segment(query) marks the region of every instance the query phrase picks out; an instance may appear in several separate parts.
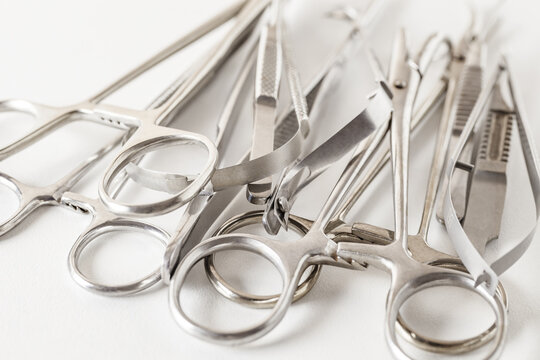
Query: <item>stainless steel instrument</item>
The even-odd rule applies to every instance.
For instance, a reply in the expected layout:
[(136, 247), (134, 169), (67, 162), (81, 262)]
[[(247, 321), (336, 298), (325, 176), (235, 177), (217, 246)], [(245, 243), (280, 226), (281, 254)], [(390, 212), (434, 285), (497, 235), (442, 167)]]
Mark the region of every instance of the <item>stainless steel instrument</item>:
[[(410, 61), (405, 44), (405, 39), (402, 33), (397, 39), (387, 88), (392, 92), (380, 91), (388, 96), (388, 104), (393, 110), (391, 117), (392, 158), (394, 181), (395, 231), (391, 244), (365, 243), (357, 241), (336, 241), (335, 237), (326, 233), (325, 229), (351, 188), (356, 178), (369, 163), (371, 151), (366, 151), (367, 156), (355, 156), (349, 163), (317, 218), (302, 239), (292, 243), (285, 243), (254, 235), (238, 233), (222, 235), (206, 240), (189, 252), (181, 262), (172, 280), (169, 299), (174, 317), (182, 328), (192, 334), (210, 341), (231, 344), (245, 343), (259, 338), (275, 327), (285, 314), (293, 298), (300, 279), (306, 268), (311, 265), (324, 264), (356, 269), (361, 269), (369, 265), (388, 270), (392, 273), (393, 279), (387, 303), (386, 337), (392, 353), (398, 358), (408, 358), (397, 339), (396, 326), (399, 309), (407, 298), (427, 287), (445, 285), (463, 287), (479, 293), (492, 308), (496, 315), (495, 332), (495, 346), (490, 355), (495, 356), (500, 352), (506, 329), (506, 315), (503, 303), (482, 290), (474, 287), (474, 281), (463, 272), (426, 263), (423, 258), (417, 258), (410, 253), (407, 225), (407, 195), (408, 137), (414, 101), (421, 77), (425, 72), (437, 48), (445, 40), (436, 37), (427, 42), (414, 70), (409, 67)], [(199, 260), (221, 251), (234, 249), (246, 250), (262, 256), (271, 262), (279, 270), (284, 284), (283, 291), (268, 318), (255, 326), (235, 332), (224, 332), (201, 326), (185, 313), (179, 300), (179, 295), (188, 273)], [(389, 112), (374, 112), (373, 116), (388, 116)], [(432, 186), (428, 192), (433, 199), (435, 193)], [(433, 202), (427, 202), (432, 210)], [(376, 141), (372, 146), (377, 148)]]
[[(0, 237), (20, 225), (39, 207), (51, 205), (73, 210), (92, 218), (72, 246), (67, 259), (70, 275), (79, 286), (94, 293), (113, 297), (137, 294), (167, 284), (170, 311), (180, 327), (188, 333), (213, 343), (237, 345), (257, 340), (277, 327), (293, 303), (302, 299), (316, 285), (324, 265), (366, 271), (374, 267), (390, 274), (391, 280), (385, 304), (384, 335), (390, 352), (397, 359), (414, 359), (409, 348), (429, 356), (474, 356), (479, 349), (487, 360), (500, 357), (508, 329), (508, 297), (499, 277), (523, 255), (533, 239), (540, 217), (540, 166), (532, 135), (508, 62), (503, 55), (484, 86), (485, 48), (499, 21), (500, 1), (479, 16), (473, 12), (470, 26), (454, 45), (445, 35), (430, 35), (415, 54), (411, 56), (404, 29), (396, 35), (387, 73), (369, 46), (371, 26), (384, 1), (370, 0), (364, 12), (347, 5), (324, 14), (345, 24), (347, 32), (309, 82), (303, 82), (295, 64), (299, 53), (291, 44), (290, 21), (284, 14), (291, 3), (284, 0), (238, 0), (88, 99), (65, 107), (51, 107), (19, 99), (0, 101), (0, 112), (20, 112), (37, 117), (38, 127), (0, 149), (1, 163), (69, 123), (85, 119), (117, 130), (119, 135), (48, 186), (31, 186), (6, 173), (0, 172), (0, 185), (15, 193), (20, 205), (0, 226)], [(464, 289), (479, 296), (494, 316), (494, 321), (479, 334), (455, 340), (443, 340), (416, 330), (402, 312), (408, 300), (425, 290), (442, 286)], [(144, 233), (163, 246), (163, 255), (153, 271), (134, 281), (113, 285), (102, 283), (83, 271), (82, 260), (95, 255), (87, 247), (103, 236), (127, 231)], [(181, 300), (189, 273), (202, 261), (209, 283), (227, 300), (253, 308), (267, 309), (266, 318), (247, 328), (228, 332), (201, 324), (186, 312)], [(135, 79), (228, 22), (221, 36), (145, 109), (139, 110), (108, 104), (104, 101)], [(374, 89), (367, 98), (367, 105), (337, 132), (324, 136), (317, 124), (328, 104), (325, 100), (341, 76), (342, 65), (359, 56), (367, 58), (374, 80)], [(235, 53), (242, 57), (220, 116), (206, 120), (217, 129), (213, 138), (170, 126), (190, 101), (201, 92)], [(281, 275), (282, 288), (280, 293), (257, 295), (240, 290), (220, 273), (215, 258), (230, 250), (248, 251), (269, 261)], [(409, 202), (410, 143), (422, 122), (437, 118), (438, 124), (418, 230), (409, 231)], [(509, 171), (510, 147), (519, 142), (536, 214), (536, 223), (517, 238), (506, 237), (506, 218), (515, 172)], [(392, 168), (393, 229), (349, 219), (353, 208), (387, 163)], [(299, 217), (295, 202), (303, 196), (302, 190), (341, 159), (349, 160), (315, 218)], [(193, 173), (153, 171), (149, 153), (194, 145), (205, 150), (206, 158)], [(235, 139), (232, 130), (248, 103), (252, 107), (248, 137), (251, 141), (244, 154), (226, 162), (223, 156)], [(115, 158), (104, 166), (97, 188), (98, 198), (90, 198), (72, 190), (108, 154)], [(442, 252), (429, 244), (436, 234), (429, 234), (430, 225), (443, 226), (458, 255)], [(216, 220), (244, 189), (251, 210), (229, 218), (220, 225)], [(149, 219), (184, 207), (171, 233)], [(156, 200), (141, 202), (138, 194), (127, 194), (128, 180), (139, 189), (161, 192)], [(419, 95), (434, 64), (444, 65), (421, 103)], [(299, 233), (298, 240), (284, 241), (268, 237), (282, 230)], [(268, 235), (253, 235), (244, 227), (261, 223)], [(315, 137), (327, 139), (315, 146)], [(280, 91), (287, 86), (289, 97)]]
[(483, 254), (487, 244), (499, 236), (506, 194), (507, 178), (506, 174), (514, 119), (514, 111), (504, 100), (501, 92), (500, 85), (496, 83), (486, 119), (479, 137), (475, 158), (472, 164), (472, 172), (468, 194), (466, 216), (463, 225), (465, 231), (478, 251)]
[[(500, 221), (499, 213), (491, 214), (497, 216), (487, 229), (484, 222), (477, 224), (478, 229), (473, 232), (475, 226), (471, 223), (467, 224), (468, 232), (464, 229), (456, 215), (450, 192), (445, 196), (445, 223), (451, 239), (458, 254), (466, 267), (475, 280), (475, 286), (486, 289), (491, 294), (495, 293), (499, 275), (513, 265), (523, 254), (531, 243), (540, 215), (540, 175), (538, 158), (532, 142), (532, 134), (526, 119), (520, 99), (506, 60), (502, 58), (487, 85), (482, 92), (473, 110), (455, 151), (452, 155), (446, 171), (445, 177), (451, 182), (459, 155), (469, 138), (473, 134), (473, 130), (492, 96), (497, 93), (500, 85), (497, 85), (501, 76), (506, 73), (506, 83), (512, 102), (512, 107), (503, 109), (508, 110), (513, 108), (513, 111), (497, 115), (503, 121), (498, 124), (503, 126), (500, 132), (487, 130), (487, 143), (489, 152), (484, 160), (481, 147), (479, 153), (480, 167), (479, 171), (486, 170), (485, 165), (493, 165), (504, 173), (505, 163), (509, 148), (508, 136), (510, 131), (509, 120), (515, 117), (522, 150), (528, 175), (532, 190), (532, 199), (535, 203), (536, 215), (536, 221), (533, 227), (523, 236), (510, 242), (511, 248), (488, 262), (483, 256), (484, 247), (494, 232), (499, 232), (497, 228)], [(479, 195), (472, 192), (477, 190), (475, 185), (471, 190), (473, 210), (477, 206), (476, 202), (481, 200), (473, 198)], [(499, 208), (486, 210), (498, 212), (501, 204), (488, 204), (494, 199), (488, 199), (484, 204)], [(501, 105), (496, 94), (494, 101), (495, 109)], [(501, 175), (494, 175), (494, 181), (501, 183)], [(497, 193), (495, 201), (501, 202), (501, 197)], [(503, 146), (496, 146), (498, 137)], [(499, 238), (498, 241), (503, 242), (508, 240)]]

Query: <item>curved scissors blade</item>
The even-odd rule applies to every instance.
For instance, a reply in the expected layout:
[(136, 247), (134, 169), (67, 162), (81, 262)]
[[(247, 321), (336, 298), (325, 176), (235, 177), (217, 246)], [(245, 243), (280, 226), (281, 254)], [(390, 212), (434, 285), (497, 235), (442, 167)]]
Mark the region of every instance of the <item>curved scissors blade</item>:
[(363, 140), (367, 138), (378, 128), (377, 124), (388, 119), (392, 110), (391, 103), (385, 91), (379, 88), (370, 98), (369, 104), (361, 113), (321, 145), (293, 167), (281, 180), (267, 206), (263, 219), (263, 223), (267, 231), (272, 234), (277, 234), (281, 226), (287, 228), (289, 210), (298, 192), (316, 178), (326, 169), (360, 144)]

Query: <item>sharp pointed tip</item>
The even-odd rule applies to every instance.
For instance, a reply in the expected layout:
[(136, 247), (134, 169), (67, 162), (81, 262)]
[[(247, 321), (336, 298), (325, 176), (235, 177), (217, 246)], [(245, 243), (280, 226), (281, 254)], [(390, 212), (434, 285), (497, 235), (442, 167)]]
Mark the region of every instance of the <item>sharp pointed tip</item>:
[(400, 27), (394, 38), (394, 52), (396, 52), (400, 53), (407, 54), (407, 37), (406, 30), (402, 27)]

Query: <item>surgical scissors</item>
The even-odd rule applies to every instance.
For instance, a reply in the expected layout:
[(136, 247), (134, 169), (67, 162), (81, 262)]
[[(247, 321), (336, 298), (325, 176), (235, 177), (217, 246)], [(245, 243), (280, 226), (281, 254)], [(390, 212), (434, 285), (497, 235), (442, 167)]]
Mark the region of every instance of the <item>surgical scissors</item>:
[[(135, 129), (131, 128), (124, 132), (122, 136), (102, 148), (81, 163), (74, 169), (53, 184), (45, 186), (30, 186), (4, 173), (0, 173), (0, 183), (8, 187), (18, 196), (19, 202), (18, 210), (0, 225), (0, 236), (4, 235), (15, 227), (39, 207), (47, 205), (62, 205), (79, 212), (92, 214), (94, 218), (90, 227), (99, 225), (107, 231), (115, 231), (128, 228), (144, 232), (156, 238), (165, 246), (169, 237), (166, 231), (149, 223), (120, 218), (111, 212), (97, 199), (90, 199), (83, 195), (69, 191), (101, 160), (101, 159), (128, 139)], [(148, 288), (160, 280), (156, 272), (135, 283), (129, 284), (121, 288), (125, 292), (136, 292)], [(168, 99), (171, 93), (183, 83), (185, 76), (184, 74), (175, 81), (146, 108), (151, 109), (157, 107)], [(123, 176), (116, 184), (115, 194), (127, 183), (127, 176)], [(222, 120), (222, 126), (227, 126)]]
[[(44, 122), (38, 128), (0, 151), (0, 159), (6, 158), (28, 146), (59, 126), (76, 119), (86, 119), (100, 122), (123, 129), (136, 128), (132, 136), (123, 145), (119, 154), (104, 173), (105, 186), (100, 186), (99, 192), (106, 205), (116, 202), (116, 185), (120, 177), (125, 177), (125, 166), (140, 159), (146, 152), (164, 143), (189, 144), (194, 143), (205, 148), (208, 154), (208, 159), (200, 175), (191, 182), (189, 186), (175, 194), (172, 198), (153, 204), (136, 208), (141, 212), (152, 215), (161, 214), (181, 206), (195, 196), (208, 181), (214, 170), (217, 159), (217, 150), (212, 142), (206, 137), (200, 134), (165, 127), (173, 118), (177, 111), (199, 91), (228, 57), (247, 36), (268, 4), (267, 0), (250, 0), (244, 3), (234, 5), (182, 38), (91, 98), (78, 104), (59, 108), (48, 107), (25, 101), (15, 100), (4, 101), (0, 105), (2, 111), (20, 111), (33, 114)], [(232, 17), (236, 14), (236, 21), (229, 31), (207, 56), (188, 72), (183, 82), (167, 95), (165, 101), (155, 108), (143, 110), (128, 109), (101, 103), (104, 99), (124, 85), (144, 72), (203, 36)], [(135, 148), (143, 148), (135, 154), (129, 152)], [(127, 156), (129, 160), (122, 162)], [(111, 211), (115, 208), (108, 206)]]
[[(247, 234), (230, 234), (218, 236), (204, 241), (185, 256), (173, 278), (169, 294), (169, 299), (173, 315), (182, 328), (193, 335), (215, 342), (231, 344), (241, 344), (257, 339), (275, 327), (285, 314), (290, 304), (297, 285), (305, 269), (311, 264), (326, 264), (351, 268), (363, 268), (368, 264), (388, 270), (392, 273), (392, 284), (387, 300), (387, 317), (385, 323), (386, 339), (393, 354), (399, 358), (409, 358), (397, 342), (396, 325), (400, 307), (407, 298), (426, 287), (448, 285), (467, 288), (478, 293), (490, 304), (496, 315), (496, 346), (489, 356), (495, 356), (500, 352), (505, 330), (506, 317), (503, 304), (481, 289), (476, 289), (471, 278), (463, 272), (426, 264), (414, 258), (410, 253), (407, 230), (407, 201), (408, 141), (413, 105), (421, 78), (426, 71), (437, 48), (442, 44), (451, 45), (448, 41), (439, 37), (433, 37), (425, 45), (413, 71), (410, 67), (410, 59), (407, 53), (404, 35), (400, 34), (395, 45), (388, 85), (392, 92), (387, 95), (394, 108), (391, 119), (391, 157), (393, 168), (395, 223), (394, 241), (386, 245), (351, 242), (336, 242), (332, 236), (325, 233), (326, 227), (358, 175), (370, 160), (366, 157), (355, 157), (348, 165), (324, 205), (319, 215), (303, 238), (291, 244)], [(186, 315), (180, 302), (180, 294), (187, 275), (197, 262), (214, 253), (231, 249), (244, 250), (256, 253), (269, 260), (278, 270), (282, 278), (284, 290), (268, 318), (253, 327), (233, 332), (216, 331), (199, 324)]]
[[(104, 234), (127, 230), (139, 231), (149, 233), (161, 241), (166, 249), (169, 245), (170, 235), (163, 230), (153, 227), (146, 222), (119, 216), (110, 211), (98, 200), (90, 199), (79, 194), (67, 193), (62, 197), (62, 202), (78, 209), (84, 209), (84, 212), (92, 214), (93, 218), (86, 230), (82, 233), (73, 245), (68, 256), (68, 266), (73, 279), (84, 288), (103, 294), (117, 296), (134, 294), (147, 289), (161, 280), (161, 270), (159, 266), (152, 273), (139, 280), (121, 285), (106, 285), (93, 281), (79, 269), (79, 260), (84, 250), (90, 243)], [(252, 50), (250, 51), (233, 89), (221, 117), (218, 121), (218, 132), (215, 144), (216, 148), (222, 148), (224, 136), (232, 126), (232, 120), (236, 120), (237, 116), (235, 105), (245, 90), (245, 83), (253, 64)], [(198, 201), (208, 201), (212, 194), (205, 193), (190, 202), (185, 214), (191, 214), (190, 208)], [(178, 228), (180, 229), (185, 225), (182, 220)]]
[[(53, 108), (21, 100), (7, 100), (0, 103), (0, 110), (5, 111), (20, 111), (31, 112), (39, 119), (43, 121), (37, 129), (10, 145), (0, 150), (0, 158), (4, 159), (15, 154), (38, 140), (49, 132), (77, 117), (72, 110), (76, 108), (82, 108), (82, 104), (89, 103), (98, 104), (104, 99), (159, 63), (209, 32), (229, 19), (239, 11), (241, 3), (237, 3), (211, 19), (178, 40), (113, 83), (89, 100), (78, 105), (62, 108)], [(32, 212), (40, 206), (59, 204), (62, 196), (72, 188), (103, 156), (128, 139), (134, 133), (134, 128), (127, 128), (126, 134), (101, 149), (81, 163), (73, 170), (54, 183), (47, 186), (30, 186), (5, 173), (0, 173), (0, 182), (16, 194), (19, 201), (18, 207), (10, 217), (0, 225), (0, 236), (14, 228)], [(186, 80), (187, 74), (183, 74), (145, 108), (149, 110), (161, 107)], [(126, 174), (115, 184), (115, 193), (119, 192), (127, 180)], [(102, 205), (95, 208), (103, 209)]]
[(15, 212), (8, 217), (4, 222), (0, 223), (0, 236), (2, 236), (14, 228), (39, 207), (47, 205), (55, 205), (59, 204), (59, 200), (64, 193), (70, 189), (104, 156), (110, 152), (130, 135), (129, 132), (102, 148), (82, 162), (75, 168), (53, 184), (45, 186), (34, 186), (26, 184), (0, 171), (0, 183), (7, 187), (17, 195), (19, 204)]
[[(198, 68), (193, 73), (171, 98), (168, 102), (155, 112), (140, 119), (141, 125), (107, 169), (99, 186), (99, 196), (110, 210), (118, 214), (127, 214), (145, 216), (151, 216), (166, 213), (182, 206), (192, 199), (209, 184), (216, 191), (239, 185), (249, 184), (268, 177), (278, 172), (297, 158), (301, 152), (304, 138), (307, 130), (303, 121), (299, 117), (294, 134), (284, 144), (274, 151), (242, 163), (219, 169), (215, 169), (218, 160), (217, 151), (209, 139), (198, 134), (169, 129), (158, 125), (168, 117), (179, 101), (189, 95), (190, 91), (200, 85), (226, 57), (242, 34), (266, 6), (269, 1), (252, 0), (245, 8), (245, 13), (239, 15), (239, 22), (216, 48), (212, 52), (211, 56)], [(197, 176), (192, 179), (182, 174), (156, 172), (136, 166), (131, 162), (147, 153), (174, 144), (196, 144), (206, 149), (209, 158)], [(121, 201), (110, 194), (115, 178), (125, 170), (138, 183), (149, 188), (175, 194), (167, 199), (141, 204), (134, 204)]]
[[(285, 173), (287, 175), (280, 182), (264, 212), (256, 211), (248, 212), (232, 218), (225, 222), (214, 234), (215, 236), (232, 232), (246, 225), (250, 225), (260, 217), (266, 231), (270, 234), (277, 235), (280, 225), (288, 231), (290, 209), (297, 194), (315, 178), (321, 174), (332, 162), (348, 153), (355, 143), (359, 141), (363, 144), (358, 145), (351, 156), (369, 156), (364, 152), (371, 142), (381, 142), (389, 124), (385, 122), (379, 125), (379, 130), (364, 126), (354, 129), (352, 123), (370, 122), (369, 112), (363, 111), (362, 113)], [(214, 254), (205, 258), (205, 269), (210, 280), (221, 294), (229, 299), (249, 306), (265, 308), (273, 306), (278, 299), (279, 295), (270, 295), (262, 296), (250, 295), (237, 290), (230, 286), (217, 271), (214, 265)], [(363, 179), (356, 186), (334, 217), (329, 223), (332, 228), (338, 225), (345, 225), (345, 218), (358, 198), (372, 181), (389, 159), (389, 149), (373, 162), (377, 164), (371, 168)], [(447, 83), (444, 76), (434, 90), (415, 112), (410, 131), (416, 130), (435, 108), (447, 90)], [(295, 215), (292, 223), (294, 231), (306, 233), (309, 227), (304, 225), (313, 222)], [(371, 138), (362, 138), (361, 133), (367, 130), (372, 132)], [(277, 210), (276, 203), (280, 200), (279, 206), (283, 209)], [(284, 203), (289, 210), (283, 212)], [(277, 216), (277, 220), (272, 219)]]
[[(71, 190), (102, 158), (127, 140), (132, 134), (135, 129), (131, 128), (124, 132), (122, 136), (102, 148), (79, 164), (79, 165), (54, 183), (46, 186), (34, 186), (26, 184), (5, 173), (0, 172), (0, 184), (2, 184), (15, 193), (18, 199), (18, 206), (14, 213), (9, 215), (7, 219), (0, 224), (0, 237), (14, 228), (34, 211), (41, 206), (50, 205), (60, 205), (62, 196)], [(183, 83), (185, 76), (184, 74), (176, 80), (161, 94), (146, 107), (149, 109), (160, 106), (167, 99), (171, 92)], [(117, 183), (115, 193), (118, 193), (127, 182), (128, 178), (126, 173)], [(84, 211), (72, 204), (67, 205), (74, 209)], [(95, 205), (95, 208), (103, 209), (103, 207)], [(42, 131), (38, 128), (37, 132)]]
[[(85, 275), (79, 268), (79, 260), (84, 249), (95, 239), (105, 233), (118, 230), (118, 228), (128, 228), (132, 227), (136, 230), (140, 229), (144, 230), (146, 222), (129, 221), (105, 211), (96, 211), (89, 200), (82, 199), (66, 194), (65, 201), (76, 204), (76, 206), (89, 208), (94, 215), (94, 219), (88, 228), (73, 245), (69, 255), (69, 267), (72, 276), (78, 284), (85, 288), (98, 293), (110, 295), (124, 295), (136, 293), (145, 289), (154, 284), (161, 278), (167, 284), (176, 267), (181, 251), (203, 211), (210, 203), (215, 193), (211, 187), (206, 186), (199, 195), (190, 202), (173, 236), (166, 236), (171, 241), (165, 241), (166, 249), (163, 259), (163, 264), (154, 272), (140, 281), (125, 285), (113, 286), (97, 283)], [(293, 124), (297, 121), (297, 113), (304, 121), (308, 111), (306, 101), (303, 97), (301, 86), (297, 72), (289, 56), (284, 55), (288, 79), (290, 83), (294, 109), (280, 117), (276, 131), (278, 135), (275, 140), (282, 143), (288, 141), (291, 132), (297, 131)], [(238, 118), (240, 99), (245, 98), (246, 84), (255, 58), (252, 54), (249, 60), (245, 61), (219, 120), (218, 132), (216, 142), (218, 148), (224, 147), (224, 140), (228, 140), (224, 135), (230, 125), (229, 119)], [(318, 98), (326, 73), (307, 92), (312, 104)], [(163, 174), (151, 171), (148, 176), (163, 176)], [(238, 186), (231, 188), (231, 193), (237, 192)], [(242, 158), (247, 161), (249, 153)], [(154, 234), (162, 235), (153, 230)], [(151, 179), (141, 181), (153, 181)], [(152, 279), (156, 281), (147, 280)]]
[[(259, 156), (250, 154), (250, 160), (242, 162), (236, 165), (218, 169), (211, 175), (210, 183), (214, 191), (222, 190), (232, 186), (248, 184), (248, 200), (256, 203), (265, 202), (269, 183), (269, 176), (280, 171), (298, 158), (306, 145), (306, 137), (310, 130), (307, 115), (297, 112), (297, 121), (290, 125), (295, 127), (290, 132), (290, 138), (277, 144), (274, 140), (274, 151), (269, 153), (264, 150), (260, 150), (260, 144), (252, 143), (252, 150), (266, 154)], [(281, 49), (284, 45), (281, 40), (284, 29), (276, 19), (279, 15), (280, 4), (277, 0), (270, 9), (270, 22), (264, 29), (259, 47), (256, 87), (256, 93), (254, 127), (254, 137), (259, 138), (268, 132), (268, 120), (273, 112), (274, 104), (277, 100), (278, 82), (281, 64), (280, 57)], [(125, 168), (132, 179), (145, 187), (160, 191), (173, 193), (184, 190), (191, 180), (181, 174), (161, 173), (139, 167), (131, 163)], [(353, 37), (360, 27), (366, 27), (380, 9), (382, 2), (373, 0), (368, 5), (365, 15), (355, 21), (353, 29), (347, 38)], [(328, 69), (334, 64), (342, 60), (342, 54), (350, 49), (350, 41), (345, 41), (337, 52), (338, 56), (331, 59), (324, 69)], [(118, 211), (117, 205), (127, 211), (129, 206), (109, 198), (104, 192), (100, 190), (100, 195), (103, 201)], [(148, 211), (154, 213), (151, 206), (134, 206), (130, 208), (136, 213)], [(106, 174), (103, 183), (107, 183), (112, 179)], [(289, 89), (291, 93), (294, 86), (289, 79)], [(273, 138), (270, 133), (267, 138)], [(261, 178), (266, 180), (258, 182)], [(155, 143), (156, 147), (162, 146)], [(265, 191), (259, 192), (264, 187)], [(261, 127), (262, 123), (267, 124)]]
[[(305, 89), (306, 99), (303, 99), (299, 77), (289, 55), (284, 57), (287, 71), (287, 78), (292, 95), (294, 106), (278, 117), (275, 130), (274, 147), (278, 148), (288, 141), (298, 128), (298, 122), (306, 131), (308, 126), (308, 107), (310, 113), (317, 112), (319, 101), (332, 85), (339, 74), (339, 70), (343, 62), (343, 52), (350, 49), (347, 45), (338, 49), (335, 56), (332, 56)], [(208, 208), (219, 207), (229, 202), (238, 191), (238, 187), (231, 187), (215, 193), (215, 189), (207, 186), (199, 195), (189, 203), (177, 228), (167, 245), (161, 267), (161, 279), (167, 285), (178, 264), (182, 251), (186, 251), (188, 243), (196, 243), (203, 234), (198, 234), (197, 227), (209, 219), (200, 220), (203, 214), (213, 212), (207, 216), (213, 220), (218, 212)], [(119, 287), (100, 284), (89, 278), (79, 269), (79, 261), (85, 247), (101, 234), (92, 234), (99, 230), (101, 222), (95, 219), (93, 223), (79, 238), (72, 248), (69, 257), (69, 266), (71, 274), (79, 285), (92, 291), (112, 295), (131, 294), (145, 289), (134, 284)], [(245, 70), (241, 73), (218, 122), (218, 133), (216, 139), (216, 146), (220, 149), (223, 144), (225, 129), (228, 119), (238, 117), (238, 99), (243, 98), (242, 83), (248, 74), (249, 66), (244, 65)], [(168, 186), (169, 175), (144, 169), (142, 173), (135, 167), (136, 172), (130, 174), (143, 177), (134, 179), (150, 187), (155, 184)], [(309, 288), (318, 273), (319, 268), (315, 267), (311, 277), (307, 278), (305, 286), (300, 286), (297, 295), (299, 299), (306, 292), (302, 290)], [(370, 7), (371, 11), (365, 13), (372, 19), (373, 11), (377, 11), (380, 7)], [(243, 158), (241, 162), (247, 161), (249, 157), (249, 151)], [(287, 42), (284, 42), (285, 53), (288, 53)], [(85, 199), (79, 199), (78, 203), (84, 203)], [(172, 177), (172, 187), (176, 180)], [(65, 201), (75, 201), (75, 199)]]
[[(144, 73), (204, 36), (229, 20), (239, 12), (246, 1), (239, 1), (199, 26), (147, 60), (143, 63), (130, 71), (92, 97), (78, 104), (57, 108), (25, 100), (15, 99), (4, 100), (0, 102), (0, 112), (22, 112), (32, 115), (41, 122), (35, 130), (6, 146), (0, 149), (0, 160), (4, 160), (22, 150), (46, 135), (48, 132), (76, 119), (86, 119), (105, 123), (109, 125), (124, 128), (123, 123), (109, 117), (101, 116), (98, 105), (105, 99)], [(106, 106), (102, 112), (106, 111)]]
[[(412, 120), (411, 127), (411, 132), (415, 130), (446, 89), (446, 80), (448, 86), (433, 163), (430, 175), (422, 219), (418, 235), (410, 237), (409, 250), (425, 262), (453, 268), (462, 271), (467, 271), (458, 258), (435, 251), (427, 246), (426, 238), (433, 210), (434, 202), (446, 152), (451, 121), (450, 115), (456, 100), (456, 84), (457, 80), (455, 76), (444, 76), (436, 90), (419, 108)], [(391, 243), (393, 238), (393, 232), (365, 224), (348, 225), (344, 220), (356, 201), (390, 158), (388, 149), (374, 161), (372, 166), (350, 192), (327, 226), (326, 231), (336, 235), (353, 234), (369, 242), (387, 244)], [(399, 317), (398, 323), (407, 339), (423, 349), (436, 352), (453, 353), (459, 353), (479, 347), (491, 340), (494, 334), (494, 326), (485, 332), (471, 338), (458, 341), (443, 341), (429, 338), (415, 332)], [(205, 258), (205, 270), (211, 282), (220, 293), (229, 299), (245, 305), (256, 307), (273, 307), (280, 295), (255, 296), (238, 290), (231, 286), (217, 271), (214, 265), (214, 254)], [(265, 219), (268, 215), (268, 207), (262, 216), (260, 212), (249, 212), (232, 218), (222, 225), (214, 235), (220, 235), (229, 233), (256, 222), (262, 219), (266, 229)], [(290, 222), (296, 231), (307, 233), (313, 222), (294, 215)], [(497, 289), (497, 295), (506, 306), (507, 302), (506, 295), (503, 287), (500, 283)], [(308, 178), (299, 183), (297, 189), (303, 188)], [(446, 71), (453, 73), (455, 69), (452, 63)], [(289, 203), (294, 197), (293, 193), (287, 199)], [(359, 154), (362, 150), (357, 149), (355, 154)], [(297, 167), (302, 169), (302, 161)], [(346, 138), (337, 142), (341, 144)], [(284, 220), (288, 221), (288, 213)], [(322, 146), (314, 152), (323, 148)]]

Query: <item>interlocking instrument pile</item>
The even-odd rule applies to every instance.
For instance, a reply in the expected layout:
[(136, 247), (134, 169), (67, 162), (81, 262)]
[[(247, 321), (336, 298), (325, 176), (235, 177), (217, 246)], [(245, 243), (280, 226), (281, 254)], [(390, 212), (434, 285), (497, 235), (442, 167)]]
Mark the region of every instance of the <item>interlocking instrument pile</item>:
[[(501, 356), (508, 325), (508, 298), (499, 277), (521, 257), (533, 239), (540, 214), (540, 174), (536, 149), (508, 60), (500, 54), (488, 80), (484, 82), (486, 46), (497, 22), (494, 9), (481, 16), (474, 12), (471, 23), (457, 44), (441, 33), (429, 36), (414, 55), (409, 49), (405, 29), (396, 35), (387, 72), (370, 47), (370, 31), (384, 1), (373, 0), (361, 11), (346, 7), (326, 14), (350, 27), (349, 32), (313, 77), (304, 86), (297, 68), (287, 15), (289, 3), (281, 0), (240, 0), (178, 40), (94, 96), (75, 105), (57, 108), (22, 100), (0, 101), (1, 112), (21, 112), (33, 115), (39, 122), (36, 129), (0, 149), (0, 162), (11, 157), (72, 121), (87, 120), (122, 130), (122, 134), (49, 186), (30, 186), (5, 173), (0, 173), (0, 183), (18, 195), (19, 208), (0, 224), (0, 237), (16, 227), (41, 205), (57, 205), (93, 216), (89, 225), (74, 243), (68, 256), (69, 273), (78, 285), (97, 294), (116, 296), (136, 294), (160, 284), (169, 285), (169, 302), (172, 315), (183, 330), (206, 341), (234, 345), (255, 341), (275, 328), (295, 301), (300, 301), (315, 286), (324, 265), (356, 270), (378, 268), (392, 275), (386, 305), (385, 336), (391, 354), (398, 359), (413, 358), (402, 340), (419, 352), (450, 355), (471, 354), (492, 360)], [(426, 289), (440, 286), (463, 288), (478, 294), (495, 314), (495, 323), (478, 335), (455, 341), (436, 339), (415, 331), (399, 313), (408, 299)], [(162, 262), (153, 272), (135, 282), (115, 286), (100, 283), (83, 272), (79, 263), (87, 246), (107, 233), (138, 231), (157, 239), (164, 247)], [(205, 326), (188, 315), (180, 300), (188, 274), (202, 260), (210, 284), (226, 299), (250, 307), (271, 309), (267, 319), (240, 331), (222, 331)], [(232, 23), (222, 37), (144, 110), (130, 109), (102, 103), (105, 99), (141, 75), (227, 22)], [(340, 79), (342, 67), (362, 56), (372, 74), (373, 88), (364, 108), (343, 127), (315, 146), (315, 135), (320, 133), (318, 120), (331, 121), (323, 111), (325, 98)], [(220, 116), (212, 120), (217, 130), (213, 140), (200, 133), (169, 127), (190, 100), (199, 95), (224, 64), (237, 53), (243, 56)], [(255, 295), (236, 288), (218, 271), (215, 255), (226, 250), (246, 250), (270, 261), (282, 277), (282, 290), (279, 294)], [(435, 142), (418, 232), (409, 232), (409, 152), (411, 137), (428, 118), (439, 118)], [(513, 188), (508, 165), (519, 141), (524, 161), (518, 175), (529, 180), (537, 221), (521, 239), (508, 239), (500, 237), (508, 189)], [(394, 229), (346, 219), (355, 204), (388, 162), (391, 166)], [(201, 147), (208, 157), (196, 175), (152, 170), (150, 152), (185, 145)], [(313, 221), (294, 213), (294, 203), (315, 179), (343, 159), (348, 161)], [(251, 144), (245, 155), (232, 165), (224, 165), (223, 155), (234, 137), (233, 128), (247, 99), (252, 99), (253, 111)], [(107, 153), (117, 152), (96, 186), (99, 196), (94, 200), (72, 190)], [(428, 232), (434, 214), (443, 224), (458, 256), (440, 252), (428, 244)], [(217, 223), (222, 212), (243, 189), (251, 210)], [(181, 208), (185, 209), (172, 234), (146, 220)], [(260, 223), (269, 235), (292, 230), (303, 235), (292, 242), (254, 234), (243, 228)], [(162, 194), (158, 199), (142, 203), (129, 196), (128, 183)], [(489, 250), (493, 243), (503, 244), (504, 251)], [(427, 95), (419, 102), (421, 87)], [(214, 234), (207, 234), (210, 227), (218, 228)]]

